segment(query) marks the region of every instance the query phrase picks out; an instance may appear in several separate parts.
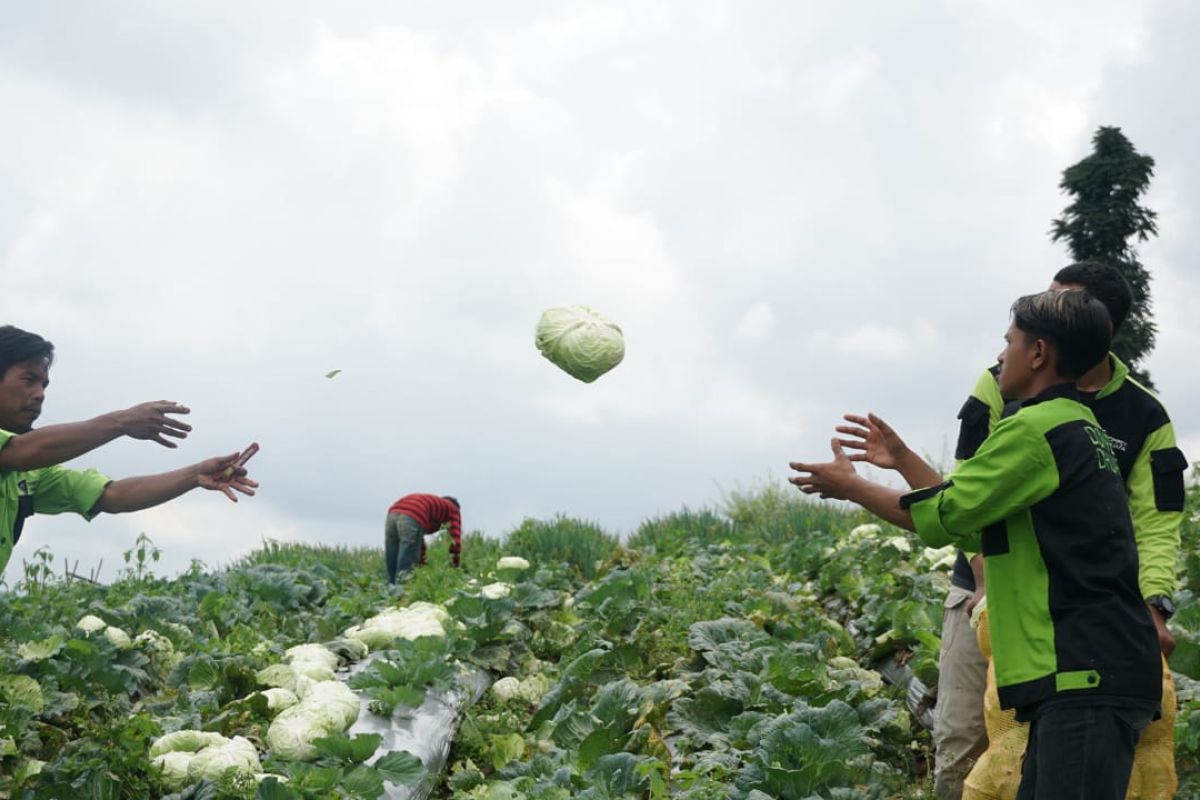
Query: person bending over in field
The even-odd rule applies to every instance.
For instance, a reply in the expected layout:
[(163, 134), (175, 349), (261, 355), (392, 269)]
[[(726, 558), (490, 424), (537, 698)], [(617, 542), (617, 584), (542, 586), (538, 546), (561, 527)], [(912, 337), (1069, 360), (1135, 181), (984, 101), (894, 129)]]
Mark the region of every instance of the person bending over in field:
[(99, 514), (137, 511), (162, 504), (197, 487), (221, 492), (236, 502), (236, 492), (252, 496), (258, 484), (247, 477), (245, 468), (233, 467), (239, 453), (211, 458), (171, 472), (113, 480), (96, 471), (68, 469), (59, 465), (124, 436), (176, 447), (170, 439), (184, 439), (192, 428), (169, 415), (188, 414), (188, 408), (168, 401), (145, 403), (85, 421), (49, 426), (34, 430), (34, 424), (42, 412), (55, 348), (40, 336), (9, 325), (0, 326), (0, 574), (7, 565), (14, 545), (20, 539), (26, 519), (33, 514), (77, 513), (89, 521)]
[(1138, 735), (1159, 712), (1162, 688), (1158, 636), (1138, 587), (1138, 561), (1128, 500), (1112, 442), (1080, 399), (1076, 381), (1103, 358), (1111, 343), (1111, 322), (1105, 306), (1083, 291), (1053, 291), (1021, 298), (1014, 304), (996, 382), (1003, 399), (1021, 403), (1014, 414), (1000, 421), (985, 441), (944, 480), (930, 469), (922, 489), (907, 494), (860, 478), (837, 438), (832, 441), (834, 462), (790, 464), (800, 474), (788, 480), (805, 492), (855, 502), (889, 522), (916, 532), (931, 547), (953, 543), (983, 555), (995, 671), (1000, 703), (1031, 723), (1018, 800), (1043, 800), (1069, 796), (1117, 800), (1125, 796)]
[(385, 566), (389, 583), (394, 584), (398, 575), (409, 572), (416, 564), (426, 564), (426, 551), (424, 537), (438, 532), (444, 525), (450, 529), (450, 558), (452, 566), (456, 568), (460, 567), (461, 549), (461, 518), (459, 501), (453, 497), (417, 493), (406, 495), (398, 500), (389, 508), (385, 526)]
[[(1080, 401), (1089, 408), (1113, 442), (1115, 455), (1127, 490), (1139, 560), (1139, 587), (1154, 620), (1162, 653), (1169, 657), (1176, 644), (1165, 623), (1174, 611), (1172, 595), (1176, 587), (1175, 571), (1184, 503), (1184, 472), (1188, 462), (1177, 446), (1169, 415), (1158, 397), (1129, 375), (1129, 369), (1115, 354), (1108, 353), (1079, 379)], [(945, 607), (935, 722), (935, 791), (941, 800), (959, 800), (963, 791), (963, 780), (988, 743), (982, 714), (987, 664), (969, 627), (970, 613), (986, 592), (980, 555), (968, 560), (960, 549)], [(852, 438), (838, 440), (845, 448), (859, 451), (851, 459), (898, 471), (914, 489), (926, 484), (931, 468), (878, 416), (845, 415), (853, 425), (836, 429)], [(960, 428), (955, 457), (960, 461), (972, 457), (1001, 419), (1019, 408), (1019, 403), (1005, 403), (997, 383), (998, 365), (984, 370), (959, 414)], [(1114, 336), (1130, 312), (1134, 298), (1128, 282), (1114, 266), (1083, 261), (1063, 268), (1053, 278), (1050, 290), (1082, 289), (1103, 303), (1113, 321)], [(1173, 728), (1167, 726), (1166, 736), (1173, 738)], [(1163, 680), (1172, 681), (1166, 669)]]

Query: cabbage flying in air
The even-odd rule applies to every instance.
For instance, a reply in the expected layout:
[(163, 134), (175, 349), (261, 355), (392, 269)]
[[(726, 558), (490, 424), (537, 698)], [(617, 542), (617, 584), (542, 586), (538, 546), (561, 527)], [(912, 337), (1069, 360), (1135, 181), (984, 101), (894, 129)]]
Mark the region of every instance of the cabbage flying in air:
[(537, 348), (546, 358), (577, 379), (589, 384), (618, 365), (624, 357), (624, 340), (620, 327), (586, 306), (574, 305), (550, 308), (543, 313), (537, 325), (535, 341)]

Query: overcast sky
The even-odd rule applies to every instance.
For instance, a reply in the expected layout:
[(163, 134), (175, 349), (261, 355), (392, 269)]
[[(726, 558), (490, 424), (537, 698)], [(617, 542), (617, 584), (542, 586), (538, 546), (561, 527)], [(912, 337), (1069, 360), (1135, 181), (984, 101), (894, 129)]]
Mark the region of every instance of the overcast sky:
[[(948, 0), (941, 2), (394, 2), (57, 2), (5, 3), (0, 30), (0, 256), (4, 321), (45, 334), (59, 349), (41, 425), (77, 419), (151, 399), (188, 403), (196, 433), (178, 450), (123, 440), (78, 460), (116, 477), (165, 470), (259, 441), (260, 496), (237, 504), (201, 491), (153, 511), (96, 519), (38, 517), (28, 522), (7, 577), (41, 544), (111, 578), (121, 554), (143, 530), (163, 549), (168, 574), (196, 559), (217, 567), (269, 538), (380, 546), (387, 505), (413, 490), (458, 495), (467, 527), (500, 536), (527, 516), (578, 515), (623, 534), (660, 512), (720, 503), (724, 492), (785, 479), (789, 459), (821, 460), (841, 411), (877, 410), (915, 446), (939, 458), (951, 452), (958, 409), (977, 375), (999, 351), (1011, 300), (1044, 287), (1069, 256), (1046, 232), (1068, 200), (1057, 189), (1061, 169), (1087, 155), (1097, 125), (1117, 125), (1158, 164), (1147, 204), (1158, 212), (1161, 236), (1139, 250), (1152, 275), (1158, 346), (1148, 363), (1189, 457), (1199, 458), (1200, 160), (1196, 152), (1199, 5), (1187, 2)], [(537, 354), (532, 331), (543, 308), (562, 303), (586, 303), (618, 322), (626, 333), (626, 362), (591, 386), (576, 382)]]

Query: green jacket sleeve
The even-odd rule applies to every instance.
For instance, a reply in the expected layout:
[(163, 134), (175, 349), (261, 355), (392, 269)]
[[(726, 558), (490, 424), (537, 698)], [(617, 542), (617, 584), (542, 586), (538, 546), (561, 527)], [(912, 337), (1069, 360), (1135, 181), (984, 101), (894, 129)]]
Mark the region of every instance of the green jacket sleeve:
[(958, 414), (959, 429), (955, 452), (955, 460), (960, 463), (973, 456), (999, 421), (1003, 411), (1004, 405), (995, 377), (990, 370), (985, 370), (979, 378)]
[(1043, 436), (1018, 415), (1000, 421), (972, 458), (965, 460), (948, 478), (942, 486), (911, 493), (901, 500), (902, 506), (910, 508), (917, 533), (928, 546), (938, 547), (953, 543), (968, 551), (978, 552), (980, 530), (1026, 509), (1053, 493), (1058, 487), (1058, 470), (1048, 444)]
[[(1162, 481), (1180, 481), (1183, 473), (1163, 475), (1164, 469), (1162, 454), (1178, 454), (1172, 423), (1168, 422), (1148, 436), (1127, 478), (1129, 502), (1139, 559), (1139, 583), (1143, 597), (1173, 593), (1176, 588), (1176, 565), (1180, 544), (1179, 531), (1184, 512), (1170, 503), (1163, 503)], [(1180, 455), (1179, 459), (1185, 467), (1186, 463)], [(1169, 462), (1165, 471), (1171, 471)], [(1156, 492), (1156, 479), (1160, 484)]]
[(987, 406), (988, 412), (989, 429), (994, 428), (1000, 420), (1005, 405), (1001, 394), (996, 376), (992, 374), (991, 370), (985, 370), (977, 382), (972, 392), (972, 396), (977, 398)]
[[(995, 374), (989, 369), (984, 371), (976, 382), (958, 416), (960, 423), (958, 440), (955, 453), (957, 466), (974, 455), (1001, 418), (1004, 404)], [(974, 551), (959, 545), (964, 551), (969, 559), (973, 557)], [(971, 541), (977, 540), (978, 535), (970, 537)]]
[(39, 514), (56, 514), (70, 512), (77, 513), (90, 521), (96, 515), (94, 508), (111, 480), (94, 469), (82, 471), (55, 466), (29, 473), (33, 481), (34, 511)]

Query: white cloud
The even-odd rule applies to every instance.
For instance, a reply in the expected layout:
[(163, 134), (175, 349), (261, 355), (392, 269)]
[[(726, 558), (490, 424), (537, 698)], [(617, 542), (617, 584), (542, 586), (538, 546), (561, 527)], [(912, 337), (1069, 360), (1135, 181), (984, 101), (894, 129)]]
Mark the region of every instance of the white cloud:
[(871, 80), (880, 67), (880, 60), (877, 54), (861, 47), (856, 47), (827, 62), (818, 65), (808, 73), (806, 82), (818, 114), (827, 120), (838, 118), (857, 98), (862, 98), (861, 89)]
[(741, 340), (752, 343), (765, 341), (773, 333), (776, 323), (776, 315), (771, 305), (766, 302), (761, 302), (752, 307), (742, 318), (734, 330), (734, 335)]
[(883, 359), (924, 360), (938, 346), (938, 332), (928, 320), (916, 319), (907, 328), (870, 322), (849, 321), (839, 332), (817, 331), (814, 338), (822, 348), (841, 355), (858, 357), (869, 361)]

